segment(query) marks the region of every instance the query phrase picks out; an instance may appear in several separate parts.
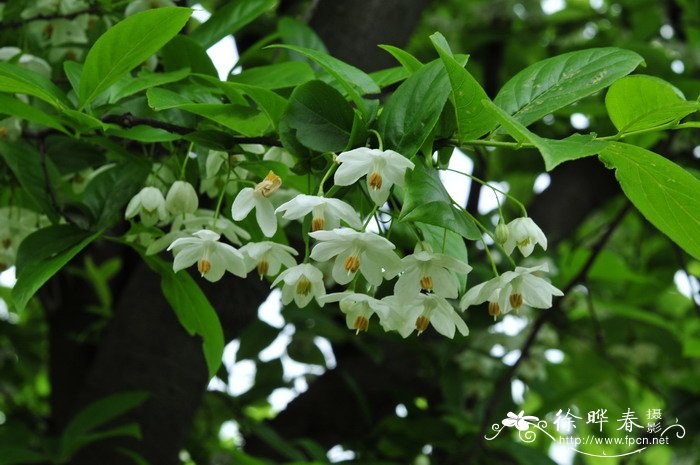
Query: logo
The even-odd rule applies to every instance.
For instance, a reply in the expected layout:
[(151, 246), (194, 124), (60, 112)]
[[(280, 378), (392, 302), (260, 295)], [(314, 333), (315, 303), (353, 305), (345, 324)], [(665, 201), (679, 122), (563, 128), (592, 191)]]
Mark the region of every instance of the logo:
[(490, 442), (497, 438), (504, 430), (515, 429), (520, 440), (525, 443), (535, 442), (540, 432), (554, 443), (561, 444), (578, 453), (592, 457), (611, 458), (627, 456), (640, 453), (650, 446), (660, 444), (669, 444), (672, 438), (682, 439), (685, 435), (685, 429), (676, 418), (673, 424), (664, 424), (661, 409), (647, 409), (646, 414), (646, 425), (642, 425), (643, 421), (638, 418), (636, 413), (630, 408), (620, 414), (614, 422), (610, 421), (607, 408), (588, 411), (585, 420), (587, 434), (577, 435), (577, 424), (584, 423), (584, 417), (578, 416), (569, 409), (565, 412), (561, 409), (555, 414), (551, 424), (534, 416), (525, 415), (524, 410), (518, 413), (508, 412), (506, 417), (499, 423), (492, 424), (491, 432), (483, 437)]

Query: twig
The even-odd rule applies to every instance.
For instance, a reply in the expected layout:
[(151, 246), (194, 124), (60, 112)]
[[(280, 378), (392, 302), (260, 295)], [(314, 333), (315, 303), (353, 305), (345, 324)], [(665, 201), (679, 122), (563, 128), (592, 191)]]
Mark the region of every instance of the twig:
[[(552, 318), (559, 306), (560, 300), (556, 300), (554, 307), (546, 312), (541, 312), (534, 322), (530, 331), (520, 351), (520, 355), (513, 365), (509, 367), (498, 381), (486, 406), (474, 445), (470, 450), (465, 463), (472, 463), (477, 452), (482, 449), (484, 437), (490, 421), (499, 405), (507, 387), (509, 386), (519, 367), (524, 360), (528, 358), (535, 341), (544, 324)], [(563, 294), (567, 295), (575, 285), (584, 280), (595, 261), (612, 234), (624, 218), (631, 205), (627, 201), (610, 223), (607, 229), (592, 248), (590, 255), (580, 270), (562, 289)]]

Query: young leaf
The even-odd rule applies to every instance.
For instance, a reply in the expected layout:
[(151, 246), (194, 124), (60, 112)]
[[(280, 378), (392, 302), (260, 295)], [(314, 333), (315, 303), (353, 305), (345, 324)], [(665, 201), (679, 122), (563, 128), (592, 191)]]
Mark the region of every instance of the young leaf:
[(477, 227), (464, 211), (458, 209), (453, 205), (453, 201), (440, 180), (438, 171), (426, 168), (420, 161), (412, 171), (407, 171), (404, 203), (399, 217), (399, 221), (416, 221), (447, 229), (465, 238), (472, 240), (478, 240), (482, 237)]
[(322, 81), (314, 80), (297, 87), (291, 96), (285, 119), (289, 127), (296, 131), (296, 139), (306, 147), (319, 152), (340, 151), (347, 147), (352, 132), (354, 116), (353, 110), (340, 93), (332, 87)]
[(493, 117), (486, 112), (480, 102), (488, 97), (485, 91), (473, 77), (452, 55), (443, 36), (439, 33), (435, 33), (430, 38), (441, 59), (448, 74), (451, 86), (451, 96), (454, 103), (458, 137), (462, 140), (478, 138), (490, 131), (497, 125)]
[(483, 105), (513, 138), (520, 143), (531, 143), (539, 150), (545, 163), (546, 170), (550, 171), (563, 162), (598, 154), (607, 146), (608, 142), (595, 139), (591, 134), (586, 135), (574, 134), (562, 140), (545, 139), (529, 131), (526, 127), (489, 100), (483, 100)]
[(199, 286), (186, 271), (174, 273), (170, 264), (154, 256), (142, 256), (148, 265), (162, 276), (161, 287), (166, 298), (175, 312), (180, 322), (190, 335), (199, 335), (202, 339), (203, 350), (210, 378), (214, 376), (221, 364), (224, 345), (223, 331), (218, 316)]
[(261, 15), (275, 7), (277, 1), (273, 0), (238, 0), (224, 5), (215, 12), (209, 19), (194, 30), (189, 36), (206, 49), (213, 45), (224, 37), (230, 34), (234, 34), (245, 26), (250, 23)]
[(125, 19), (106, 31), (95, 43), (87, 54), (80, 80), (79, 98), (81, 105), (85, 106), (101, 93), (156, 52), (177, 34), (187, 22), (192, 12), (189, 8), (164, 7), (141, 12)]
[(374, 72), (369, 75), (375, 82), (378, 86), (382, 88), (395, 84), (404, 80), (408, 78), (409, 74), (404, 67), (398, 66)]
[(380, 132), (384, 138), (385, 145), (409, 158), (415, 155), (430, 135), (439, 118), (450, 92), (450, 85), (448, 77), (441, 62), (436, 60), (423, 66), (403, 83), (399, 87), (387, 103), (378, 121)]
[(664, 157), (639, 147), (623, 143), (612, 143), (599, 155), (608, 168), (615, 169), (615, 174), (625, 194), (645, 217), (650, 222), (695, 258), (700, 260), (700, 196), (700, 180), (679, 166)]
[(30, 299), (44, 283), (56, 273), (89, 244), (100, 236), (101, 232), (93, 233), (79, 229), (71, 225), (53, 225), (36, 231), (25, 238), (18, 249), (16, 264), (17, 268), (17, 281), (12, 291), (13, 299), (17, 308), (22, 311)]
[(700, 102), (692, 102), (686, 101), (682, 93), (668, 82), (655, 77), (643, 75), (632, 75), (615, 82), (608, 91), (605, 100), (605, 104), (611, 120), (621, 134), (664, 126), (678, 121), (682, 118), (700, 109)]
[(59, 108), (66, 108), (69, 104), (63, 92), (47, 78), (37, 73), (9, 63), (0, 62), (0, 92), (25, 94), (34, 96), (49, 103), (53, 106)]
[(633, 71), (644, 60), (636, 52), (610, 47), (608, 48), (595, 48), (567, 53), (535, 63), (517, 74), (504, 85), (494, 100), (496, 104), (521, 123), (526, 126), (555, 111), (596, 92), (610, 85), (617, 80)]

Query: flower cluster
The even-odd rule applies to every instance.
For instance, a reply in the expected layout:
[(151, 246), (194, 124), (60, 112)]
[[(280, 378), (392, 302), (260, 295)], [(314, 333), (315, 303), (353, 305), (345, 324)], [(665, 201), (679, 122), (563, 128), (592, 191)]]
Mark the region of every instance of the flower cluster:
[[(391, 195), (393, 186), (403, 186), (406, 172), (415, 168), (413, 162), (395, 151), (360, 148), (335, 155), (315, 195), (284, 187), (282, 178), (271, 170), (263, 177), (241, 166), (249, 154), (292, 167), (293, 160), (278, 148), (267, 151), (262, 146), (245, 146), (241, 155), (209, 150), (199, 167), (203, 175), (199, 191), (217, 200), (216, 210), (201, 209), (194, 186), (183, 180), (177, 180), (168, 168), (160, 166), (141, 191), (128, 204), (125, 216), (129, 219), (139, 218), (141, 224), (149, 228), (171, 224), (170, 232), (150, 240), (147, 233), (136, 234), (145, 241), (147, 255), (166, 249), (174, 254), (173, 271), (196, 266), (198, 272), (205, 280), (218, 281), (228, 272), (242, 278), (255, 271), (259, 279), (268, 278), (272, 287), (281, 287), (282, 303), (305, 307), (315, 300), (321, 306), (335, 301), (346, 316), (347, 327), (357, 332), (367, 331), (374, 316), (384, 331), (396, 331), (403, 337), (424, 332), (431, 326), (439, 333), (451, 338), (458, 332), (465, 336), (470, 332), (460, 312), (472, 305), (488, 302), (489, 313), (495, 317), (526, 305), (535, 308), (547, 308), (561, 292), (537, 274), (547, 271), (546, 264), (529, 268), (517, 267), (466, 291), (459, 301), (461, 286), (472, 269), (467, 263), (443, 253), (435, 252), (428, 241), (418, 240), (412, 253), (402, 257), (388, 235), (369, 231), (367, 227), (377, 209), (383, 207)], [(530, 218), (525, 217), (499, 224), (495, 238), (505, 254), (511, 255), (517, 247), (526, 258), (538, 243), (546, 250), (546, 237)], [(330, 193), (356, 184), (372, 206), (372, 213), (364, 216), (349, 204), (324, 192), (324, 183), (332, 173), (334, 186)], [(299, 262), (297, 249), (287, 245), (278, 228), (294, 221), (301, 223), (306, 245), (306, 255)], [(222, 199), (234, 194), (229, 219), (221, 214)], [(393, 294), (375, 298), (380, 287), (384, 295), (387, 288), (393, 288)], [(342, 292), (327, 293), (327, 287), (345, 286)], [(254, 212), (255, 223), (246, 218)], [(247, 220), (246, 226), (235, 224)], [(198, 156), (189, 152), (188, 159)]]

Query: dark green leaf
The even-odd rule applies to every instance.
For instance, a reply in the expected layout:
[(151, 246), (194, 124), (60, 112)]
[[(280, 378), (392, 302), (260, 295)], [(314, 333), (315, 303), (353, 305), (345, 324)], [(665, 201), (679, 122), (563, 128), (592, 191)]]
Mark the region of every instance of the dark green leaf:
[(181, 80), (188, 76), (190, 71), (188, 67), (176, 71), (165, 73), (156, 73), (143, 71), (135, 78), (128, 77), (127, 79), (118, 81), (111, 89), (109, 101), (111, 103), (117, 102), (124, 98), (152, 87), (163, 85)]
[(17, 281), (11, 293), (18, 309), (23, 309), (29, 300), (47, 280), (56, 273), (89, 244), (100, 236), (101, 232), (93, 233), (81, 230), (71, 225), (55, 225), (40, 229), (26, 237), (22, 242), (17, 253)]
[(62, 125), (54, 116), (48, 114), (34, 106), (25, 103), (18, 99), (8, 95), (0, 94), (0, 114), (15, 116), (25, 120), (52, 128), (62, 132), (67, 133), (66, 129)]
[(192, 12), (189, 8), (165, 7), (141, 12), (127, 18), (106, 31), (95, 43), (86, 57), (81, 76), (79, 94), (81, 105), (86, 105), (101, 93), (155, 53), (177, 34), (187, 22)]
[(695, 258), (700, 260), (700, 184), (700, 180), (674, 163), (659, 155), (639, 147), (622, 143), (611, 143), (600, 155), (600, 159), (610, 168), (615, 169), (616, 176), (626, 195), (643, 215), (655, 226)]
[(502, 87), (494, 102), (521, 123), (526, 126), (555, 111), (609, 86), (618, 79), (631, 72), (644, 61), (637, 53), (617, 48), (595, 48), (567, 53), (535, 63), (517, 74)]
[(296, 137), (304, 146), (319, 152), (340, 151), (347, 147), (352, 131), (354, 116), (352, 108), (337, 90), (321, 81), (311, 81), (296, 88), (291, 96), (285, 119), (290, 128), (296, 130)]
[(420, 222), (450, 230), (470, 240), (478, 240), (482, 237), (479, 229), (463, 210), (457, 208), (442, 183), (437, 170), (427, 169), (420, 161), (412, 171), (408, 172), (406, 176), (406, 184), (404, 201), (399, 220)]
[(415, 155), (430, 135), (438, 120), (450, 93), (450, 82), (441, 61), (434, 61), (427, 64), (401, 84), (394, 94), (389, 100), (379, 118), (379, 130), (383, 137), (386, 146), (409, 158)]
[(252, 85), (263, 88), (273, 90), (295, 87), (314, 79), (315, 77), (314, 73), (310, 66), (305, 62), (291, 61), (246, 69), (241, 73), (230, 76), (230, 82)]
[(261, 320), (256, 319), (244, 329), (240, 336), (240, 344), (236, 356), (236, 360), (251, 359), (256, 359), (261, 351), (267, 347), (276, 339), (280, 332), (280, 329), (274, 327)]
[(218, 78), (218, 73), (206, 51), (203, 47), (188, 36), (181, 35), (177, 35), (164, 46), (160, 52), (161, 60), (166, 71), (171, 72), (187, 68), (193, 73), (197, 73), (207, 75)]

